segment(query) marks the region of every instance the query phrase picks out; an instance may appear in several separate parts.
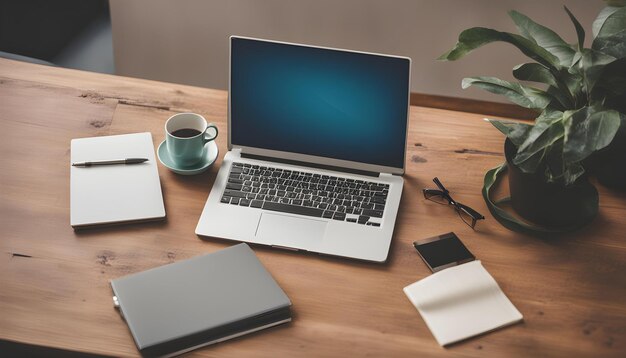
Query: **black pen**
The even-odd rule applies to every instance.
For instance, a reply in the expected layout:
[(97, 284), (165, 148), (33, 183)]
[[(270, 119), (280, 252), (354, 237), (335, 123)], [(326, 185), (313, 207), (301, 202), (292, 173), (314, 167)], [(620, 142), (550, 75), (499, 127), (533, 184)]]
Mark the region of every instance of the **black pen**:
[(128, 158), (126, 159), (116, 160), (96, 161), (72, 163), (72, 166), (81, 167), (87, 167), (99, 165), (106, 165), (129, 164), (136, 164), (143, 163), (149, 160), (145, 158)]

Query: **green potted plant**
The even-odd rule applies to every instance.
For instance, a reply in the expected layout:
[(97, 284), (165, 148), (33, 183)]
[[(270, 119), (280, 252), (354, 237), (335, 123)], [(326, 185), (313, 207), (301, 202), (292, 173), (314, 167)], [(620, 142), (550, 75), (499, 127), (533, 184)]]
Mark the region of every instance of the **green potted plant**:
[[(490, 120), (495, 127), (506, 135), (505, 149), (506, 163), (486, 173), (483, 194), (490, 210), (496, 219), (510, 229), (532, 233), (560, 232), (576, 229), (591, 221), (598, 210), (598, 193), (588, 180), (588, 174), (597, 173), (603, 182), (624, 187), (626, 183), (626, 58), (626, 7), (622, 7), (625, 1), (615, 1), (603, 9), (593, 23), (593, 39), (590, 48), (584, 48), (585, 30), (566, 6), (565, 11), (573, 23), (577, 36), (577, 43), (570, 45), (553, 31), (516, 11), (509, 12), (520, 34), (516, 34), (479, 27), (467, 29), (460, 34), (457, 44), (438, 59), (451, 61), (459, 59), (475, 49), (492, 42), (499, 41), (510, 43), (534, 61), (513, 67), (513, 76), (520, 81), (540, 83), (542, 88), (506, 81), (492, 77), (472, 77), (463, 79), (462, 87), (476, 86), (490, 92), (503, 95), (517, 105), (537, 111), (538, 115), (533, 124)], [(510, 200), (513, 207), (520, 216), (536, 224), (522, 222), (498, 207), (501, 202), (492, 202), (490, 192), (498, 177), (509, 168)]]

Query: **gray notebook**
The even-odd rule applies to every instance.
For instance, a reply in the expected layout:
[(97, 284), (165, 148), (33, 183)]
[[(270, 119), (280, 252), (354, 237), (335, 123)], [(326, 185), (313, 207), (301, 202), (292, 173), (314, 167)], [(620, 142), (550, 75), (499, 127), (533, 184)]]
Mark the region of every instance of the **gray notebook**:
[(222, 341), (283, 323), (291, 321), (290, 300), (246, 244), (239, 244), (219, 251), (124, 277), (111, 281), (115, 301), (127, 323), (138, 348), (143, 356), (170, 356), (180, 354), (199, 347)]

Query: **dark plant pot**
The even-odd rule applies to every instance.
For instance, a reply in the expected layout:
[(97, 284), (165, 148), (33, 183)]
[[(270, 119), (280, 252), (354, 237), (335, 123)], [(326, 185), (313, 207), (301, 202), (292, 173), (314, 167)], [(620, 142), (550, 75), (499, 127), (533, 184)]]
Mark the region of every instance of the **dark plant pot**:
[(626, 191), (626, 124), (622, 124), (611, 144), (605, 149), (595, 154), (591, 159), (593, 161), (592, 166), (592, 173), (595, 174), (599, 182), (603, 185), (610, 188), (619, 190)]
[[(531, 174), (522, 172), (512, 161), (516, 151), (515, 146), (508, 138), (505, 142), (505, 154), (508, 166), (511, 203), (514, 209), (521, 217), (532, 222), (549, 228), (577, 226), (585, 217), (589, 217), (590, 210), (597, 210), (597, 191), (589, 182), (585, 176), (581, 177), (572, 185), (567, 187), (557, 184), (544, 182), (544, 168), (540, 168), (537, 173)], [(595, 202), (588, 199), (595, 196)]]

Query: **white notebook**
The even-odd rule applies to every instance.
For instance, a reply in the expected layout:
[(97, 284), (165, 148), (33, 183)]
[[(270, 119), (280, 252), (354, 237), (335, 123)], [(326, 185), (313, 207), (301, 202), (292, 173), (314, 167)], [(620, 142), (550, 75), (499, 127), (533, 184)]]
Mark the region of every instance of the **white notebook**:
[[(70, 187), (71, 225), (75, 228), (98, 225), (162, 219), (166, 216), (151, 132), (130, 134), (75, 139), (71, 140)], [(123, 159), (128, 158), (148, 158), (147, 162), (139, 164), (94, 166), (88, 167), (73, 167), (71, 163)]]
[(521, 321), (523, 317), (501, 290), (497, 283), (482, 265), (480, 261), (474, 261), (443, 270), (405, 287), (404, 292), (420, 313), (439, 344), (443, 346), (511, 324)]

